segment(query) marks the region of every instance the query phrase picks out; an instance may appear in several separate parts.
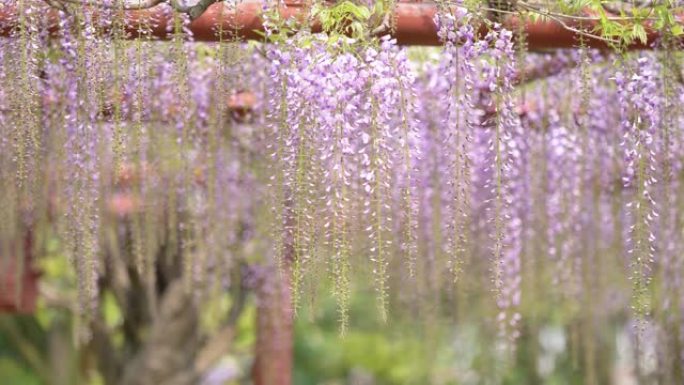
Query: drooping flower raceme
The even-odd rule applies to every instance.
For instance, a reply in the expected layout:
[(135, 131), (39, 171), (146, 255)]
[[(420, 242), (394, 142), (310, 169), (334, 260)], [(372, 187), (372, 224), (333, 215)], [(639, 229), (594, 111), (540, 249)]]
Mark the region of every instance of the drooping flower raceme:
[(637, 61), (632, 73), (619, 71), (615, 76), (621, 108), (621, 118), (623, 134), (623, 146), (626, 165), (624, 178), (625, 188), (630, 189), (632, 199), (627, 206), (630, 212), (630, 225), (628, 250), (632, 270), (633, 294), (633, 309), (638, 320), (643, 321), (649, 315), (650, 300), (648, 295), (656, 249), (655, 225), (658, 217), (655, 191), (658, 181), (656, 174), (656, 153), (660, 150), (657, 131), (660, 126), (661, 107), (660, 88), (656, 80), (659, 71), (656, 63), (651, 57), (641, 57)]

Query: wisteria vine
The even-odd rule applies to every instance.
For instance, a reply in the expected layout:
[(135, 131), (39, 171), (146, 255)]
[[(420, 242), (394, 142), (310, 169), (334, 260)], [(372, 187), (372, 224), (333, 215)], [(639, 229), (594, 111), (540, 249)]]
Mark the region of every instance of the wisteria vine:
[[(594, 51), (585, 46), (553, 53), (518, 52), (516, 33), (462, 6), (441, 7), (434, 22), (443, 48), (409, 49), (388, 36), (382, 37), (333, 25), (325, 34), (292, 30), (265, 5), (266, 30), (263, 43), (248, 44), (220, 39), (215, 43), (194, 43), (188, 16), (159, 5), (171, 19), (168, 42), (152, 42), (153, 25), (140, 26), (139, 39), (131, 42), (121, 1), (98, 16), (91, 8), (64, 6), (52, 35), (37, 0), (18, 0), (18, 25), (0, 43), (0, 208), (0, 254), (25, 258), (16, 241), (28, 229), (55, 237), (76, 271), (79, 313), (86, 332), (103, 294), (103, 276), (115, 269), (125, 250), (132, 250), (133, 261), (126, 261), (146, 282), (142, 287), (148, 296), (159, 284), (155, 269), (178, 270), (186, 290), (200, 304), (235, 288), (234, 272), (250, 264), (274, 264), (287, 284), (293, 314), (314, 313), (326, 287), (335, 301), (342, 335), (354, 326), (354, 299), (371, 291), (381, 325), (413, 312), (415, 302), (458, 323), (473, 322), (507, 347), (503, 360), (517, 354), (516, 345), (532, 327), (560, 322), (587, 357), (587, 381), (596, 383), (602, 374), (593, 338), (601, 320), (637, 325), (637, 351), (648, 342), (643, 334), (647, 324), (657, 324), (664, 338), (675, 329), (682, 340), (682, 198), (682, 85), (681, 58), (670, 40), (663, 42), (660, 53)], [(682, 352), (666, 351), (681, 363)]]

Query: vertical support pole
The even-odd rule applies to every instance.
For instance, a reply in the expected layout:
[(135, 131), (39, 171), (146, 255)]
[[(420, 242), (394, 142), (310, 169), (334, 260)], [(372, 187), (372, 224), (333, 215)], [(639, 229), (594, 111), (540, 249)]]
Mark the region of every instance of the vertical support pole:
[(274, 265), (265, 266), (258, 280), (256, 289), (257, 309), (256, 325), (257, 333), (255, 348), (255, 359), (252, 371), (254, 385), (292, 385), (293, 353), (293, 317), (289, 277), (289, 267), (280, 272)]

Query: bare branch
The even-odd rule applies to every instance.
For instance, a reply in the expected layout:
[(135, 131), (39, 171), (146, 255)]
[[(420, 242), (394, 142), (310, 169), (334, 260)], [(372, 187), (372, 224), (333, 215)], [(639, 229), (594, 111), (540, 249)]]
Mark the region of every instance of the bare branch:
[(64, 3), (111, 9), (138, 10), (151, 8), (167, 0), (127, 0), (120, 4), (116, 2), (112, 3), (105, 3), (95, 0), (43, 0), (53, 7), (55, 3), (59, 3), (66, 4)]
[[(592, 21), (596, 22), (602, 19), (597, 16), (586, 16), (574, 15), (563, 13), (558, 13), (544, 7), (542, 7), (523, 1), (519, 1), (516, 5), (530, 12), (536, 13), (542, 16), (555, 17), (569, 20), (588, 21)], [(621, 13), (612, 12), (603, 6), (611, 15), (605, 17), (606, 20), (619, 21), (630, 21), (639, 19), (640, 20), (645, 19), (632, 16), (617, 16)], [(653, 18), (644, 18), (648, 20)]]
[(97, 362), (100, 372), (106, 380), (106, 384), (113, 384), (119, 382), (119, 377), (122, 370), (122, 363), (120, 355), (114, 346), (110, 337), (111, 332), (106, 325), (101, 312), (100, 311), (90, 325), (92, 334), (92, 338), (90, 345), (97, 358)]
[(185, 291), (182, 279), (177, 279), (170, 283), (161, 301), (158, 317), (149, 327), (142, 349), (138, 351), (133, 359), (124, 367), (119, 385), (156, 385), (160, 384), (187, 385), (197, 384), (198, 373), (194, 371), (194, 362), (196, 358), (198, 338), (198, 311), (190, 294)]
[(191, 6), (187, 6), (180, 4), (178, 0), (170, 0), (170, 4), (174, 10), (179, 12), (188, 14), (191, 20), (194, 20), (203, 14), (209, 6), (213, 4), (223, 0), (199, 0), (196, 4)]
[(190, 15), (191, 20), (193, 20), (197, 18), (203, 14), (210, 5), (217, 2), (221, 1), (223, 0), (200, 0), (199, 2), (188, 11), (189, 17)]
[(64, 4), (71, 4), (109, 9), (140, 10), (152, 8), (162, 3), (168, 2), (175, 11), (182, 13), (188, 14), (191, 20), (198, 18), (206, 11), (208, 7), (215, 3), (224, 0), (200, 0), (194, 5), (189, 6), (181, 4), (179, 0), (124, 0), (121, 2), (106, 3), (96, 0), (43, 0), (52, 7), (64, 10)]
[[(566, 71), (573, 69), (581, 64), (579, 61), (556, 56), (551, 56), (538, 61), (533, 65), (527, 66), (521, 72), (517, 72), (513, 80), (513, 86), (523, 86), (532, 82), (554, 76)], [(602, 58), (606, 58), (603, 55)]]
[(51, 7), (57, 9), (61, 11), (65, 11), (65, 5), (58, 0), (44, 0), (45, 4), (46, 3)]
[(194, 363), (195, 372), (200, 373), (204, 373), (223, 356), (229, 352), (232, 345), (233, 345), (235, 333), (235, 324), (227, 324), (218, 333), (212, 334), (211, 339), (208, 339), (206, 343), (198, 353)]
[(383, 18), (380, 24), (371, 32), (371, 36), (376, 36), (385, 33), (391, 29), (392, 25), (391, 16), (391, 12), (387, 12), (383, 17)]

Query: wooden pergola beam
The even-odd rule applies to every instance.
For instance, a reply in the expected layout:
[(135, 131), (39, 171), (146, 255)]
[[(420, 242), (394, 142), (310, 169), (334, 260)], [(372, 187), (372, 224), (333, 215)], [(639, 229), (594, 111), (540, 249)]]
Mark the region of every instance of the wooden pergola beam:
[[(262, 15), (263, 11), (262, 1), (249, 0), (231, 7), (223, 3), (214, 3), (199, 17), (190, 24), (189, 29), (196, 41), (216, 41), (220, 39), (249, 39), (258, 40), (263, 38), (259, 32), (264, 32)], [(395, 23), (391, 31), (387, 31), (402, 45), (418, 45), (435, 46), (440, 45), (434, 20), (438, 7), (432, 3), (407, 3), (401, 2), (396, 5), (393, 19)], [(526, 22), (523, 29), (526, 33), (526, 41), (530, 50), (537, 50), (576, 47), (579, 42), (579, 35), (557, 21), (547, 19), (546, 21)], [(151, 35), (160, 40), (170, 39), (173, 35), (173, 14), (169, 7), (160, 5), (149, 9), (126, 11), (126, 27), (128, 38), (136, 38), (141, 36), (140, 30), (148, 30)], [(0, 10), (0, 36), (8, 36), (17, 25), (17, 8), (7, 7)], [(287, 3), (278, 7), (282, 18), (295, 18), (303, 22), (307, 21), (308, 9), (301, 2)], [(660, 35), (653, 28), (646, 28), (647, 43), (635, 41), (629, 49), (649, 49)], [(502, 23), (511, 30), (518, 30), (520, 21), (517, 17), (510, 16), (502, 18)], [(585, 44), (594, 48), (607, 48), (606, 43), (599, 39), (585, 37)], [(51, 10), (47, 16), (52, 20), (50, 30), (57, 33), (57, 10)], [(583, 28), (589, 31), (594, 27), (594, 23), (585, 20)], [(320, 25), (315, 20), (310, 27), (315, 32), (320, 31)], [(479, 33), (486, 34), (486, 26), (481, 26)], [(566, 25), (578, 26), (567, 21)]]

